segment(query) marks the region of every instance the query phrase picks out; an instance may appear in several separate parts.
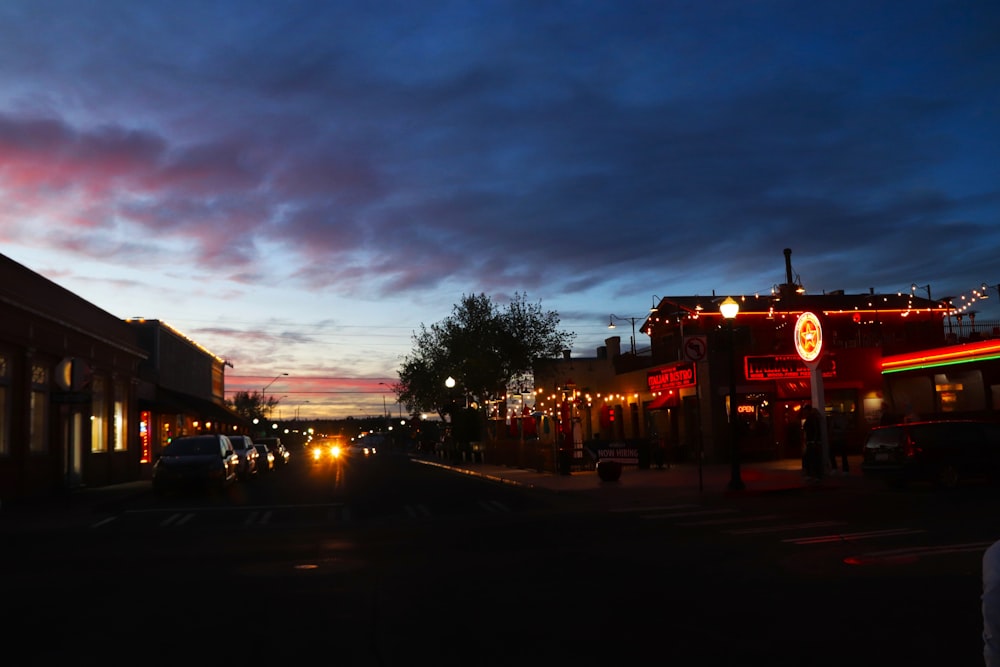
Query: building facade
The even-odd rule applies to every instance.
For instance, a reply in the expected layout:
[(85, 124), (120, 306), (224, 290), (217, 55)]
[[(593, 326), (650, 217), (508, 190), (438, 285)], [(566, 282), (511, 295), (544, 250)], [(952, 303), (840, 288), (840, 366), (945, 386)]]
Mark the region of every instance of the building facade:
[(45, 495), (86, 485), (97, 486), (136, 479), (141, 473), (136, 445), (135, 400), (138, 366), (146, 358), (133, 332), (124, 322), (8, 258), (0, 255), (0, 501)]
[[(786, 250), (787, 281), (766, 295), (733, 295), (740, 306), (735, 319), (726, 321), (719, 308), (726, 295), (664, 297), (655, 302), (639, 332), (649, 336), (649, 348), (631, 346), (623, 352), (618, 336), (608, 338), (594, 358), (547, 360), (536, 367), (537, 411), (557, 421), (556, 438), (570, 438), (566, 420), (579, 422), (584, 440), (633, 441), (664, 450), (669, 460), (729, 460), (738, 446), (740, 458), (760, 460), (801, 457), (801, 408), (814, 403), (829, 417), (840, 412), (848, 424), (848, 451), (858, 448), (868, 427), (897, 416), (888, 413), (881, 362), (884, 356), (910, 353), (944, 345), (949, 306), (909, 294), (845, 294), (841, 291), (809, 295), (792, 276)], [(823, 333), (823, 355), (812, 369), (798, 354), (795, 345), (795, 325), (803, 313), (814, 313)], [(735, 423), (730, 421), (731, 408), (736, 413)]]
[(223, 398), (225, 361), (167, 325), (155, 320), (125, 321), (110, 314), (7, 257), (0, 255), (0, 503), (47, 496), (77, 489), (148, 479), (156, 456), (173, 436), (202, 432), (246, 433), (250, 425), (226, 406)]

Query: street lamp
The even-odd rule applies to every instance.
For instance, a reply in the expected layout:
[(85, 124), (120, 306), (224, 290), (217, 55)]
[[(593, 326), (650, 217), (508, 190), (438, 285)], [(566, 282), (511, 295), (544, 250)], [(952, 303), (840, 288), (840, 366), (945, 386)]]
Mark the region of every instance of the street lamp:
[(739, 302), (727, 296), (720, 305), (720, 311), (728, 329), (729, 355), (729, 412), (731, 447), (731, 478), (728, 486), (729, 490), (742, 490), (746, 488), (741, 476), (739, 453), (739, 437), (738, 418), (736, 400), (736, 375), (734, 323), (739, 311)]
[(616, 327), (613, 320), (630, 321), (632, 326), (631, 351), (634, 357), (636, 353), (635, 324), (635, 322), (643, 318), (631, 317), (621, 317), (611, 314), (609, 318), (609, 322), (608, 329), (615, 329)]
[(261, 394), (264, 395), (266, 391), (271, 385), (283, 376), (288, 376), (288, 372), (285, 372), (280, 374), (273, 379), (263, 387)]

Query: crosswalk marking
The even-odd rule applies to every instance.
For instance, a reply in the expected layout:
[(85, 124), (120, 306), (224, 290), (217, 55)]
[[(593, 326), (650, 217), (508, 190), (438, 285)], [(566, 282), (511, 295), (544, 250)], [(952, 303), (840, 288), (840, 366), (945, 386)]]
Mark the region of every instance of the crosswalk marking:
[(489, 513), (507, 513), (511, 510), (505, 505), (499, 501), (493, 500), (486, 501), (479, 501), (479, 506)]
[(179, 513), (181, 512), (172, 514), (158, 524), (162, 527), (178, 527), (187, 523), (193, 519), (195, 515), (195, 512)]
[(744, 535), (769, 533), (820, 527), (826, 527), (845, 524), (848, 522), (840, 521), (818, 521), (816, 522), (810, 522), (794, 524), (782, 524), (770, 526), (729, 530), (724, 532), (735, 535)]
[(692, 504), (675, 504), (677, 505), (659, 506), (647, 506), (635, 508), (618, 508), (609, 510), (612, 514), (619, 513), (637, 513), (682, 510), (687, 509), (692, 509), (701, 507), (700, 505)]
[(675, 518), (693, 517), (733, 513), (737, 510), (727, 508), (725, 509), (704, 510), (679, 512), (649, 514), (643, 514), (640, 518), (649, 520), (653, 520)]
[(755, 516), (732, 517), (728, 517), (720, 519), (686, 522), (675, 524), (682, 527), (689, 527), (706, 526), (727, 524), (740, 523), (749, 523), (763, 521), (771, 521), (779, 518), (778, 515), (753, 515)]
[(407, 505), (403, 507), (405, 511), (411, 518), (427, 518), (431, 516), (430, 510), (424, 504), (418, 504), (416, 505)]
[(244, 525), (249, 526), (255, 523), (262, 525), (267, 524), (273, 514), (273, 511), (269, 510), (264, 512), (252, 511), (244, 521)]

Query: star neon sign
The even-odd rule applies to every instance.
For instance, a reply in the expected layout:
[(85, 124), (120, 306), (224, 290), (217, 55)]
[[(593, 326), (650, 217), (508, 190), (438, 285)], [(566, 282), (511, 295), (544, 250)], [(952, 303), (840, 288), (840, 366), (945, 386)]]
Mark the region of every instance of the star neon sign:
[(818, 359), (822, 351), (822, 329), (821, 324), (817, 316), (810, 312), (804, 312), (798, 317), (794, 329), (794, 341), (796, 350), (802, 360), (806, 362), (813, 362)]

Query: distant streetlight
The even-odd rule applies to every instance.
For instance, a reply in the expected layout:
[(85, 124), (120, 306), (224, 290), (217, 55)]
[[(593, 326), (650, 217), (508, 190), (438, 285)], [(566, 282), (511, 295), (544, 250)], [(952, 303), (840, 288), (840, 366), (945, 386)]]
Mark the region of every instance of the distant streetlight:
[(727, 488), (731, 490), (745, 490), (745, 485), (741, 477), (739, 450), (739, 432), (736, 399), (736, 377), (734, 323), (739, 311), (739, 303), (729, 296), (720, 305), (720, 310), (728, 331), (729, 355), (729, 413), (731, 448), (731, 478)]
[(283, 376), (288, 376), (288, 372), (284, 372), (277, 376), (263, 387), (261, 394), (263, 396), (267, 389), (276, 381)]
[(635, 356), (636, 352), (635, 322), (644, 318), (632, 317), (621, 317), (611, 314), (609, 318), (609, 322), (608, 329), (615, 329), (616, 327), (613, 320), (626, 321), (630, 321), (632, 326), (631, 349), (632, 356)]

